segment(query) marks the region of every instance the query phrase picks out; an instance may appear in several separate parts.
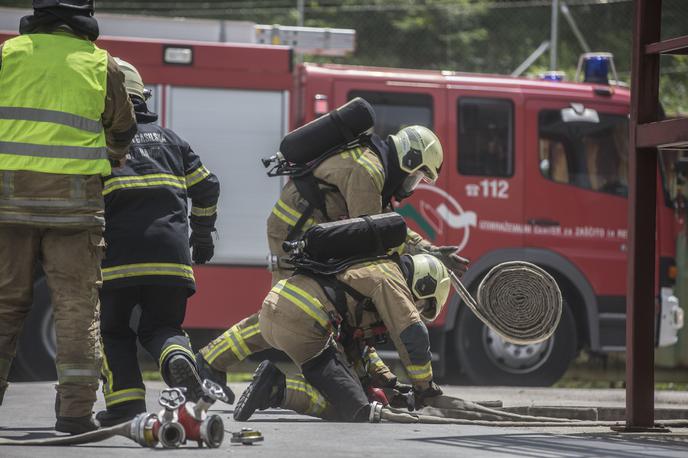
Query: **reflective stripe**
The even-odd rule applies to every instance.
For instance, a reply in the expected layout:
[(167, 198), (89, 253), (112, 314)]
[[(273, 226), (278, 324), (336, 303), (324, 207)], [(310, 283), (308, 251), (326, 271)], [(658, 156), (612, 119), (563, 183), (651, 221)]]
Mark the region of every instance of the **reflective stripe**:
[(187, 187), (191, 187), (200, 182), (211, 174), (204, 166), (201, 166), (194, 171), (186, 175), (185, 179)]
[(191, 210), (191, 214), (197, 216), (210, 216), (214, 215), (217, 211), (217, 207), (218, 206), (214, 205), (210, 207), (198, 207), (192, 206)]
[(205, 359), (210, 364), (217, 359), (220, 355), (224, 354), (227, 350), (231, 350), (239, 361), (241, 361), (250, 355), (251, 353), (242, 336), (245, 332), (247, 338), (259, 333), (259, 325), (256, 324), (239, 331), (238, 325), (233, 326), (223, 334), (223, 342), (215, 348), (209, 352)]
[(103, 189), (103, 195), (106, 195), (118, 189), (144, 187), (163, 186), (169, 186), (181, 189), (186, 189), (186, 183), (184, 178), (171, 174), (147, 174), (149, 175), (134, 176), (114, 177), (106, 180)]
[(45, 145), (0, 141), (0, 154), (16, 155), (20, 156), (39, 157), (66, 159), (91, 160), (100, 160), (108, 158), (107, 147), (89, 147), (75, 146)]
[[(279, 199), (273, 208), (272, 211), (273, 214), (290, 226), (295, 226), (300, 218), (301, 218), (302, 214), (288, 205), (281, 199)], [(316, 224), (314, 218), (309, 218), (305, 223), (302, 229), (304, 231)]]
[(10, 199), (0, 199), (0, 207), (23, 207), (42, 208), (78, 208), (83, 209), (87, 208), (92, 209), (102, 209), (102, 201), (96, 200), (79, 200), (45, 199), (20, 199), (12, 198)]
[(130, 401), (141, 400), (145, 400), (145, 389), (135, 388), (129, 389), (119, 390), (111, 393), (105, 394), (105, 402), (107, 407), (109, 407), (122, 403)]
[(113, 391), (114, 377), (112, 372), (109, 367), (107, 356), (104, 349), (104, 345), (101, 337), (100, 344), (100, 348), (102, 356), (102, 366), (101, 371), (104, 378), (102, 390), (104, 395), (107, 395)]
[(306, 394), (309, 399), (309, 407), (306, 413), (315, 416), (321, 415), (327, 407), (327, 400), (316, 390), (312, 386), (301, 379), (287, 378), (286, 381), (286, 388)]
[(365, 151), (360, 148), (357, 148), (352, 151), (352, 156), (357, 163), (365, 168), (370, 175), (378, 190), (381, 192), (383, 188), (384, 182), (384, 178), (383, 173), (369, 158), (365, 156)]
[(285, 298), (299, 307), (303, 311), (312, 318), (326, 330), (331, 332), (331, 325), (329, 316), (323, 309), (322, 305), (318, 299), (312, 296), (302, 289), (290, 284), (286, 278), (277, 283), (272, 291)]
[(414, 381), (421, 381), (432, 377), (433, 374), (432, 369), (431, 362), (421, 365), (409, 365), (405, 367), (407, 373), (410, 379)]
[(74, 215), (70, 216), (42, 215), (35, 215), (13, 212), (4, 211), (0, 213), (0, 221), (19, 223), (25, 223), (49, 225), (104, 225), (105, 221), (103, 217), (92, 215)]
[(376, 267), (386, 276), (393, 279), (398, 280), (403, 280), (403, 278), (400, 271), (396, 271), (388, 265), (388, 261), (381, 261), (383, 262), (376, 263)]
[(97, 370), (92, 367), (94, 366), (87, 364), (57, 364), (57, 372), (59, 383), (92, 383), (97, 381), (99, 374)]
[(385, 366), (384, 362), (382, 360), (376, 352), (372, 351), (368, 353), (368, 359), (370, 363), (377, 367), (384, 366)]
[(4, 171), (2, 179), (2, 195), (8, 197), (13, 195), (13, 189), (14, 171)]
[(46, 122), (50, 122), (67, 126), (93, 133), (99, 133), (103, 130), (103, 126), (100, 120), (93, 120), (80, 116), (69, 113), (58, 111), (44, 109), (20, 107), (10, 107), (4, 106), (0, 108), (0, 119)]
[(152, 275), (166, 275), (177, 276), (189, 279), (194, 281), (193, 270), (190, 266), (184, 264), (168, 263), (140, 263), (138, 264), (133, 264), (108, 267), (102, 269), (103, 277), (103, 281), (107, 281), (122, 278)]
[(0, 357), (0, 381), (5, 381), (7, 380), (11, 365), (11, 359), (8, 359)]
[(159, 358), (159, 366), (162, 373), (164, 363), (169, 354), (176, 351), (181, 352), (190, 357), (191, 361), (195, 361), (195, 355), (187, 348), (183, 346), (176, 344), (172, 344), (166, 347), (165, 347), (161, 354)]

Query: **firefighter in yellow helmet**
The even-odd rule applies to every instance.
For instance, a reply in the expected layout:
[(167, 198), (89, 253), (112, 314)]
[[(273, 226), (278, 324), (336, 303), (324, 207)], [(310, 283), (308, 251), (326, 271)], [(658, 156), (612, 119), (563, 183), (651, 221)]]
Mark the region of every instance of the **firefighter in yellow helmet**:
[[(333, 277), (302, 272), (278, 282), (264, 300), (259, 316), (260, 330), (265, 340), (274, 348), (284, 351), (301, 370), (301, 376), (287, 377), (269, 361), (264, 361), (257, 370), (252, 383), (242, 395), (234, 409), (234, 420), (245, 421), (258, 409), (280, 407), (300, 413), (338, 421), (368, 421), (371, 414), (371, 402), (361, 381), (366, 379), (365, 364), (383, 364), (367, 353), (372, 343), (384, 335), (389, 336), (397, 350), (419, 405), (425, 398), (441, 394), (441, 390), (433, 381), (429, 336), (425, 324), (437, 318), (450, 292), (450, 277), (444, 265), (432, 255), (418, 254), (356, 264)], [(396, 377), (389, 373), (387, 380), (374, 385), (392, 388), (396, 386)]]
[[(365, 145), (345, 150), (326, 159), (313, 170), (312, 176), (315, 180), (299, 186), (291, 179), (285, 186), (267, 221), (268, 241), (274, 268), (272, 277), (273, 285), (290, 275), (291, 271), (283, 268), (282, 260), (287, 257), (281, 246), (284, 241), (297, 239), (300, 234), (317, 223), (391, 211), (391, 199), (399, 201), (410, 196), (421, 181), (434, 183), (438, 178), (443, 161), (442, 145), (436, 135), (426, 127), (414, 125), (405, 127), (385, 140), (373, 134)], [(197, 357), (199, 367), (215, 371), (228, 371), (231, 367), (251, 354), (267, 347), (267, 343), (261, 336), (258, 325), (258, 314), (254, 314), (233, 326), (201, 350)], [(411, 254), (426, 252), (433, 254), (460, 277), (466, 271), (468, 261), (457, 254), (457, 247), (436, 247), (409, 229), (404, 252)], [(316, 182), (315, 188), (307, 184)], [(302, 194), (306, 189), (308, 196)]]
[(6, 389), (11, 362), (16, 352), (17, 337), (31, 307), (35, 263), (40, 261), (51, 291), (57, 342), (56, 370), (58, 376), (55, 429), (62, 432), (81, 433), (98, 427), (91, 415), (96, 396), (100, 366), (98, 311), (98, 288), (101, 283), (100, 263), (104, 245), (102, 234), (104, 222), (103, 213), (102, 178), (111, 172), (111, 163), (120, 164), (136, 131), (134, 113), (123, 84), (124, 77), (112, 57), (93, 43), (98, 36), (98, 24), (93, 15), (93, 0), (33, 0), (34, 14), (20, 19), (20, 35), (2, 43), (0, 54), (0, 403)]
[[(106, 408), (95, 416), (103, 427), (122, 423), (146, 411), (145, 388), (137, 358), (137, 341), (158, 364), (163, 379), (168, 385), (186, 388), (186, 399), (196, 402), (203, 393), (189, 339), (182, 328), (188, 298), (196, 289), (192, 266), (212, 259), (214, 247), (211, 235), (216, 221), (220, 185), (216, 176), (205, 167), (190, 145), (171, 130), (156, 124), (157, 114), (150, 112), (146, 103), (149, 95), (136, 68), (128, 62), (117, 59), (125, 77), (127, 91), (133, 103), (138, 124), (138, 133), (133, 140), (126, 165), (105, 178), (104, 186), (107, 248), (103, 265), (103, 287), (101, 293), (101, 330), (103, 346), (103, 389)], [(130, 328), (131, 315), (137, 305), (141, 311), (136, 330)]]

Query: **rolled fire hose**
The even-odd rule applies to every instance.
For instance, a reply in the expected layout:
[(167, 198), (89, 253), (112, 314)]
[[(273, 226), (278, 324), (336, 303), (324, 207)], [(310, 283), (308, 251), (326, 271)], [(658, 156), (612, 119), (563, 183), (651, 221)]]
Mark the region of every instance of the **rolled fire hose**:
[(482, 322), (504, 339), (515, 344), (532, 344), (541, 342), (551, 337), (558, 325), (562, 311), (562, 294), (554, 278), (543, 269), (531, 263), (520, 261), (512, 261), (498, 264), (489, 271), (479, 285), (476, 300), (470, 293), (454, 273), (450, 271), (452, 285), (463, 301)]

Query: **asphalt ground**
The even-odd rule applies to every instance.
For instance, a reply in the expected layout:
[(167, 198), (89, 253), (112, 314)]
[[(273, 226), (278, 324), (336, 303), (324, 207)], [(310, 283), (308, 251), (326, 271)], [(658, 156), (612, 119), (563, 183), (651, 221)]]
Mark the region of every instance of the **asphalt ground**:
[[(211, 410), (223, 417), (227, 433), (223, 445), (218, 449), (202, 449), (188, 445), (177, 450), (145, 449), (125, 437), (112, 438), (100, 443), (66, 447), (30, 447), (0, 446), (0, 457), (73, 457), (148, 456), (152, 453), (172, 453), (176, 455), (259, 457), (373, 457), (388, 456), (441, 457), (445, 456), (498, 457), (549, 457), (554, 458), (603, 457), (688, 457), (688, 428), (677, 428), (668, 433), (620, 434), (605, 427), (571, 428), (502, 428), (482, 426), (402, 424), (357, 424), (331, 423), (277, 409), (258, 413), (248, 422), (238, 423), (231, 419), (232, 407), (219, 403)], [(28, 439), (54, 436), (53, 383), (12, 383), (0, 411), (0, 436), (6, 438)], [(506, 407), (521, 406), (623, 406), (624, 392), (620, 390), (480, 387), (444, 387), (447, 394), (475, 401), (501, 399)], [(658, 392), (656, 402), (660, 409), (688, 409), (688, 392)], [(263, 432), (264, 442), (250, 446), (230, 444), (230, 432), (239, 431), (244, 426)], [(158, 411), (157, 396), (163, 386), (160, 382), (148, 382), (147, 398), (149, 410)], [(239, 394), (247, 384), (233, 384), (232, 388)], [(103, 409), (103, 402), (100, 398), (95, 409)]]

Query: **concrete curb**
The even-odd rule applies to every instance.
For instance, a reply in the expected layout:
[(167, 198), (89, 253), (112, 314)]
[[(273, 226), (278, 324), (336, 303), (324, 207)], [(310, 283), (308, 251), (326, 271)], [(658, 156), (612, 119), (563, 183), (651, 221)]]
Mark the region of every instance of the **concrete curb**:
[[(540, 416), (559, 418), (567, 418), (579, 420), (594, 421), (621, 421), (625, 420), (625, 408), (621, 407), (591, 407), (561, 406), (517, 406), (503, 408), (502, 410), (523, 415)], [(655, 420), (661, 420), (688, 419), (688, 409), (684, 408), (655, 408)]]

